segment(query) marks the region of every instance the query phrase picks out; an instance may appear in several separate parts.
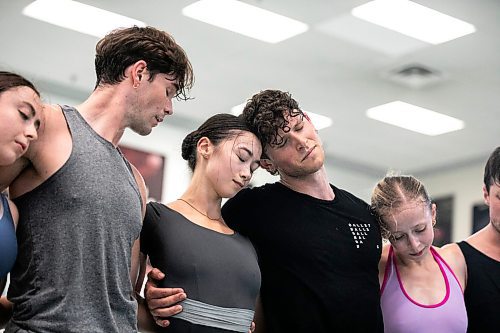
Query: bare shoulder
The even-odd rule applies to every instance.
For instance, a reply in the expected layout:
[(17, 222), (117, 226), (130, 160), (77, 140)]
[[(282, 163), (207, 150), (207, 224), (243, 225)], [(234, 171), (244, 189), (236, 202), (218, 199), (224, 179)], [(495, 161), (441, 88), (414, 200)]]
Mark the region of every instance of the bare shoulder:
[(452, 243), (448, 244), (447, 244), (440, 248), (435, 248), (436, 250), (440, 255), (450, 266), (453, 265), (464, 266), (465, 264), (465, 259), (461, 250), (457, 243)]
[(146, 187), (144, 179), (139, 171), (134, 165), (130, 163), (131, 168), (133, 172), (134, 177), (141, 192), (141, 196), (143, 193), (144, 195), (147, 194), (146, 191)]
[(21, 157), (12, 164), (7, 166), (0, 166), (0, 191), (2, 191), (9, 187), (12, 182), (21, 174), (23, 170), (29, 166), (30, 162), (26, 157)]
[(461, 251), (457, 243), (452, 243), (442, 246), (441, 248), (435, 247), (436, 251), (443, 257), (448, 256), (454, 257), (455, 256), (461, 255), (463, 256)]
[(48, 146), (50, 150), (55, 145), (61, 144), (56, 139), (62, 136), (70, 137), (69, 130), (64, 115), (60, 106), (56, 105), (44, 105), (43, 112), (43, 120), (37, 133), (39, 138), (31, 143), (26, 155), (31, 160), (34, 156), (38, 155), (38, 151)]
[(140, 192), (142, 201), (142, 206), (143, 216), (144, 218), (146, 202), (148, 196), (147, 192), (147, 188), (144, 179), (136, 167), (131, 163), (130, 164), (131, 168)]
[(454, 273), (461, 285), (463, 290), (465, 289), (467, 278), (467, 271), (466, 262), (462, 252), (458, 244), (454, 243), (449, 243), (440, 248), (435, 247), (435, 249)]
[(13, 220), (15, 226), (17, 227), (17, 223), (19, 219), (19, 215), (18, 210), (15, 204), (9, 199), (8, 201), (9, 205), (9, 207)]
[(381, 258), (381, 260), (383, 260), (387, 261), (389, 253), (390, 247), (391, 247), (390, 243), (386, 242), (383, 242)]
[(59, 106), (48, 106), (44, 106), (42, 124), (38, 132), (38, 138), (30, 144), (28, 150), (23, 157), (28, 162), (11, 183), (11, 192), (13, 198), (26, 193), (42, 183), (63, 166), (70, 156), (72, 148), (72, 142), (71, 135), (64, 116)]
[(70, 137), (62, 112), (59, 106), (44, 105), (41, 125), (37, 132), (38, 137), (36, 141), (31, 142), (28, 149), (25, 154), (14, 163), (10, 165), (0, 167), (0, 191), (10, 186), (22, 173), (28, 169), (34, 169), (27, 173), (29, 177), (33, 177), (33, 173), (39, 172), (43, 168), (44, 160), (51, 161), (56, 160), (61, 150), (61, 142), (54, 139), (62, 133), (67, 133), (67, 137)]

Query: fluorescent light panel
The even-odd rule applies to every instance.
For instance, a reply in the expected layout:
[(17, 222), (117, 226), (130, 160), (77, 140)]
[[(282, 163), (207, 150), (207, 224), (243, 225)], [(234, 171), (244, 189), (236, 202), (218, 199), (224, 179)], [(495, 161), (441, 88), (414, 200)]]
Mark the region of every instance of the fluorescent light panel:
[(367, 110), (366, 115), (370, 118), (393, 125), (406, 129), (430, 136), (434, 136), (462, 129), (466, 126), (463, 121), (449, 116), (407, 103), (399, 101), (395, 101), (389, 103), (374, 107)]
[(24, 8), (22, 13), (27, 16), (59, 26), (65, 28), (101, 38), (114, 29), (124, 27), (129, 27), (134, 25), (141, 26), (145, 26), (144, 22), (88, 5), (76, 1), (66, 0), (38, 0), (33, 2)]
[(277, 43), (302, 33), (308, 30), (308, 26), (302, 22), (235, 0), (201, 0), (190, 5), (182, 9), (182, 13), (186, 16), (206, 23), (250, 37), (270, 43)]
[(475, 27), (471, 24), (413, 2), (405, 0), (375, 0), (354, 8), (351, 12), (353, 16), (423, 41), (432, 44), (438, 44), (470, 34), (476, 31)]
[[(332, 119), (328, 117), (318, 114), (312, 112), (304, 111), (302, 112), (304, 112), (308, 115), (317, 131), (318, 130), (328, 127), (330, 127), (333, 123)], [(241, 114), (246, 104), (247, 103), (242, 103), (231, 108), (231, 113), (235, 115), (237, 115)]]

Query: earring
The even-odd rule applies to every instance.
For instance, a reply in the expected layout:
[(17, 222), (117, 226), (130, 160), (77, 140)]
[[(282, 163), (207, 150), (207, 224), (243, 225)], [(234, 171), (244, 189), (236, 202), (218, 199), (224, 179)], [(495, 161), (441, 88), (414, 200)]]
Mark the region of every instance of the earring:
[(432, 222), (432, 223), (433, 228), (436, 224), (436, 219), (433, 219)]

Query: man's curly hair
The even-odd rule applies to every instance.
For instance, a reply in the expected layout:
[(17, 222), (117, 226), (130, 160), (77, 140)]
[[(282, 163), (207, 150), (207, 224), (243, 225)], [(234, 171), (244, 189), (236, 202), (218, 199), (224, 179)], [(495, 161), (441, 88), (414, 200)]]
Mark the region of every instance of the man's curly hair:
[(283, 137), (280, 133), (280, 130), (286, 133), (290, 131), (289, 122), (285, 117), (288, 116), (294, 117), (299, 116), (303, 117), (303, 111), (299, 108), (298, 104), (292, 97), (290, 93), (277, 90), (265, 90), (254, 95), (247, 103), (243, 111), (243, 116), (254, 134), (258, 137), (261, 142), (264, 149), (262, 157), (266, 159), (265, 148), (268, 146), (280, 146), (284, 141)]

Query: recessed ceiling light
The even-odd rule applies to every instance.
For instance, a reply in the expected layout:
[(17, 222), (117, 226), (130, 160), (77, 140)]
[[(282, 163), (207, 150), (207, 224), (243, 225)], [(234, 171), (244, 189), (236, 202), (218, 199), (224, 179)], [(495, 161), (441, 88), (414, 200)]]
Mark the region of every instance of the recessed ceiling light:
[(277, 43), (302, 33), (308, 30), (308, 26), (301, 22), (236, 0), (202, 0), (189, 5), (182, 9), (182, 13), (186, 16), (209, 24), (235, 32), (250, 37), (270, 43)]
[(436, 112), (404, 102), (399, 101), (396, 101), (374, 107), (367, 110), (366, 115), (370, 118), (393, 125), (406, 129), (430, 136), (434, 136), (462, 129), (465, 127), (465, 123), (461, 120)]
[(86, 34), (101, 38), (114, 29), (133, 26), (145, 26), (144, 22), (98, 8), (75, 1), (67, 0), (36, 0), (24, 8), (22, 13), (27, 16), (59, 26)]
[[(317, 130), (324, 129), (322, 128), (330, 127), (333, 123), (332, 119), (328, 117), (315, 113), (306, 111), (302, 111), (307, 114), (311, 120), (311, 121), (316, 129)], [(231, 108), (231, 113), (235, 115), (237, 115), (241, 114), (246, 104), (247, 103), (242, 103)]]
[(354, 8), (351, 12), (353, 16), (423, 41), (432, 44), (438, 44), (470, 34), (476, 31), (474, 25), (413, 2), (405, 0), (375, 0)]

